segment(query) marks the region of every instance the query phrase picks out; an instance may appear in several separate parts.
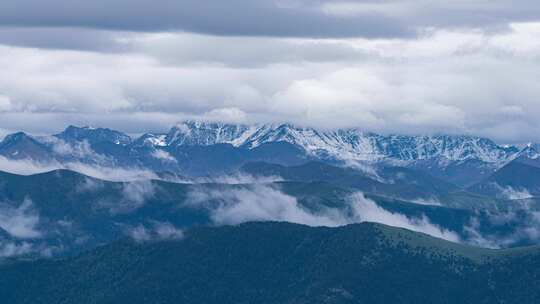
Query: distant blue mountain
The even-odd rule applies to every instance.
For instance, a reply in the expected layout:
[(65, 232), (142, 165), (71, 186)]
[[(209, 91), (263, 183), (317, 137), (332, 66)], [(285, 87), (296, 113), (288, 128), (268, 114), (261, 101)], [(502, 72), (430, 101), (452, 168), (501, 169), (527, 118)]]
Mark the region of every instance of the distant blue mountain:
[(0, 155), (12, 159), (31, 159), (39, 161), (74, 162), (120, 167), (136, 167), (158, 172), (167, 171), (177, 174), (198, 176), (224, 173), (236, 170), (248, 162), (261, 161), (283, 165), (297, 165), (314, 160), (336, 165), (377, 171), (389, 167), (402, 167), (420, 171), (459, 186), (467, 187), (486, 179), (496, 171), (517, 158), (524, 162), (535, 162), (540, 154), (532, 146), (523, 150), (512, 146), (501, 146), (488, 139), (470, 136), (458, 136), (440, 135), (430, 136), (380, 135), (355, 129), (327, 130), (299, 127), (289, 124), (240, 125), (194, 121), (187, 121), (173, 127), (167, 134), (146, 134), (134, 139), (126, 134), (111, 129), (69, 126), (65, 131), (53, 136), (42, 136), (36, 137), (18, 133), (7, 136), (0, 145)]
[(10, 159), (14, 159), (18, 160), (23, 159), (30, 159), (38, 161), (49, 161), (53, 159), (52, 151), (49, 146), (29, 135), (22, 132), (7, 135), (1, 143), (0, 141), (0, 155)]
[(62, 132), (53, 136), (68, 142), (77, 142), (86, 141), (91, 144), (96, 144), (105, 142), (120, 145), (129, 145), (132, 140), (129, 136), (121, 132), (109, 129), (103, 128), (97, 128), (85, 127), (81, 128), (73, 126), (69, 126)]

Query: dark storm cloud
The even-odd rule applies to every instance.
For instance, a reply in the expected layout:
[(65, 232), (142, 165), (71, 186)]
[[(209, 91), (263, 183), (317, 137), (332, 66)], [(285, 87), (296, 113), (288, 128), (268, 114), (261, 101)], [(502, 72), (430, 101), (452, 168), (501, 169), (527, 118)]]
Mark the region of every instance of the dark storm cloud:
[(48, 49), (84, 50), (88, 50), (104, 52), (115, 52), (126, 51), (122, 44), (115, 39), (125, 33), (81, 28), (55, 27), (0, 27), (0, 43), (6, 45)]
[(319, 1), (314, 1), (293, 5), (295, 1), (284, 1), (280, 5), (279, 1), (255, 0), (202, 1), (198, 0), (164, 0), (160, 1), (128, 0), (107, 1), (56, 0), (43, 1), (35, 0), (19, 0), (15, 1), (1, 1), (0, 6), (0, 24), (10, 26), (84, 27), (134, 31), (170, 31), (179, 30), (217, 35), (262, 36), (290, 36), (335, 37), (363, 36), (370, 37), (404, 36), (412, 33), (409, 28), (387, 17), (371, 13), (363, 14), (362, 18), (344, 18), (326, 13), (318, 9)]
[(57, 27), (82, 27), (134, 31), (184, 31), (216, 35), (302, 37), (402, 37), (412, 35), (417, 27), (499, 27), (511, 22), (538, 20), (540, 9), (539, 1), (525, 0), (506, 0), (492, 1), (482, 0), (464, 1), (460, 0), (446, 2), (429, 0), (345, 1), (310, 0), (234, 0), (222, 1), (176, 0), (149, 1), (145, 0), (90, 0), (9, 0), (0, 2), (0, 24), (6, 26)]

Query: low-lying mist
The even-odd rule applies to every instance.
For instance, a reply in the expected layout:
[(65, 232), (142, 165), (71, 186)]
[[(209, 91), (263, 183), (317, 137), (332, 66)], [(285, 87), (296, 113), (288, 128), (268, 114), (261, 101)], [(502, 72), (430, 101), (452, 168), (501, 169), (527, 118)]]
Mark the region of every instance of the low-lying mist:
[(434, 224), (425, 216), (417, 218), (410, 217), (397, 213), (393, 213), (378, 206), (374, 201), (367, 198), (360, 192), (353, 194), (347, 198), (347, 205), (342, 208), (336, 208), (320, 207), (317, 211), (304, 208), (295, 197), (285, 194), (274, 186), (264, 185), (252, 185), (245, 188), (222, 191), (194, 191), (189, 195), (188, 204), (208, 210), (213, 223), (217, 225), (237, 224), (252, 221), (283, 221), (313, 226), (324, 226), (333, 227), (364, 222), (375, 222), (420, 232), (455, 242), (460, 241), (458, 234)]
[(22, 175), (30, 175), (48, 172), (60, 169), (64, 169), (74, 171), (95, 178), (108, 181), (130, 181), (154, 179), (160, 179), (155, 173), (147, 169), (135, 168), (111, 167), (94, 164), (87, 164), (79, 162), (71, 162), (61, 163), (56, 161), (42, 162), (29, 159), (14, 160), (0, 156), (0, 171)]

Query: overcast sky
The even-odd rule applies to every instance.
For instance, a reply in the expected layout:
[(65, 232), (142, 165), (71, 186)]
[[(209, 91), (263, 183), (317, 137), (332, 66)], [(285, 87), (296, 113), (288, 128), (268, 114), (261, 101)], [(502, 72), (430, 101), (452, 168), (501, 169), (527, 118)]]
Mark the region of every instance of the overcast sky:
[(163, 0), (159, 1), (137, 0), (2, 0), (0, 5), (0, 135), (18, 130), (41, 134), (57, 132), (69, 124), (112, 127), (129, 133), (164, 131), (177, 122), (189, 118), (243, 122), (287, 122), (324, 128), (355, 127), (382, 133), (424, 134), (429, 133), (469, 134), (490, 137), (502, 143), (519, 143), (540, 140), (540, 1), (536, 0), (401, 0), (332, 1), (322, 0)]

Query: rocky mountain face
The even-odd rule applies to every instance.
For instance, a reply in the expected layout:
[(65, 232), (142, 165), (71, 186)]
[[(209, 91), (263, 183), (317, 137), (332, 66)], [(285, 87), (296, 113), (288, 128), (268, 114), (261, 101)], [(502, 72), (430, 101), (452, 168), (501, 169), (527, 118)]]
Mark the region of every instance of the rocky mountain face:
[(384, 136), (355, 129), (334, 130), (330, 131), (296, 127), (290, 124), (272, 125), (257, 125), (253, 126), (195, 122), (186, 122), (172, 128), (166, 138), (166, 145), (172, 146), (195, 145), (209, 145), (225, 143), (238, 147), (255, 148), (265, 143), (278, 142), (287, 142), (301, 147), (310, 154), (323, 157), (331, 157), (343, 160), (374, 161), (387, 160), (397, 162), (409, 162), (436, 158), (444, 162), (475, 160), (496, 164), (503, 163), (514, 157), (520, 151), (515, 147), (506, 147), (500, 146), (488, 139), (469, 136), (412, 136), (396, 135)]

